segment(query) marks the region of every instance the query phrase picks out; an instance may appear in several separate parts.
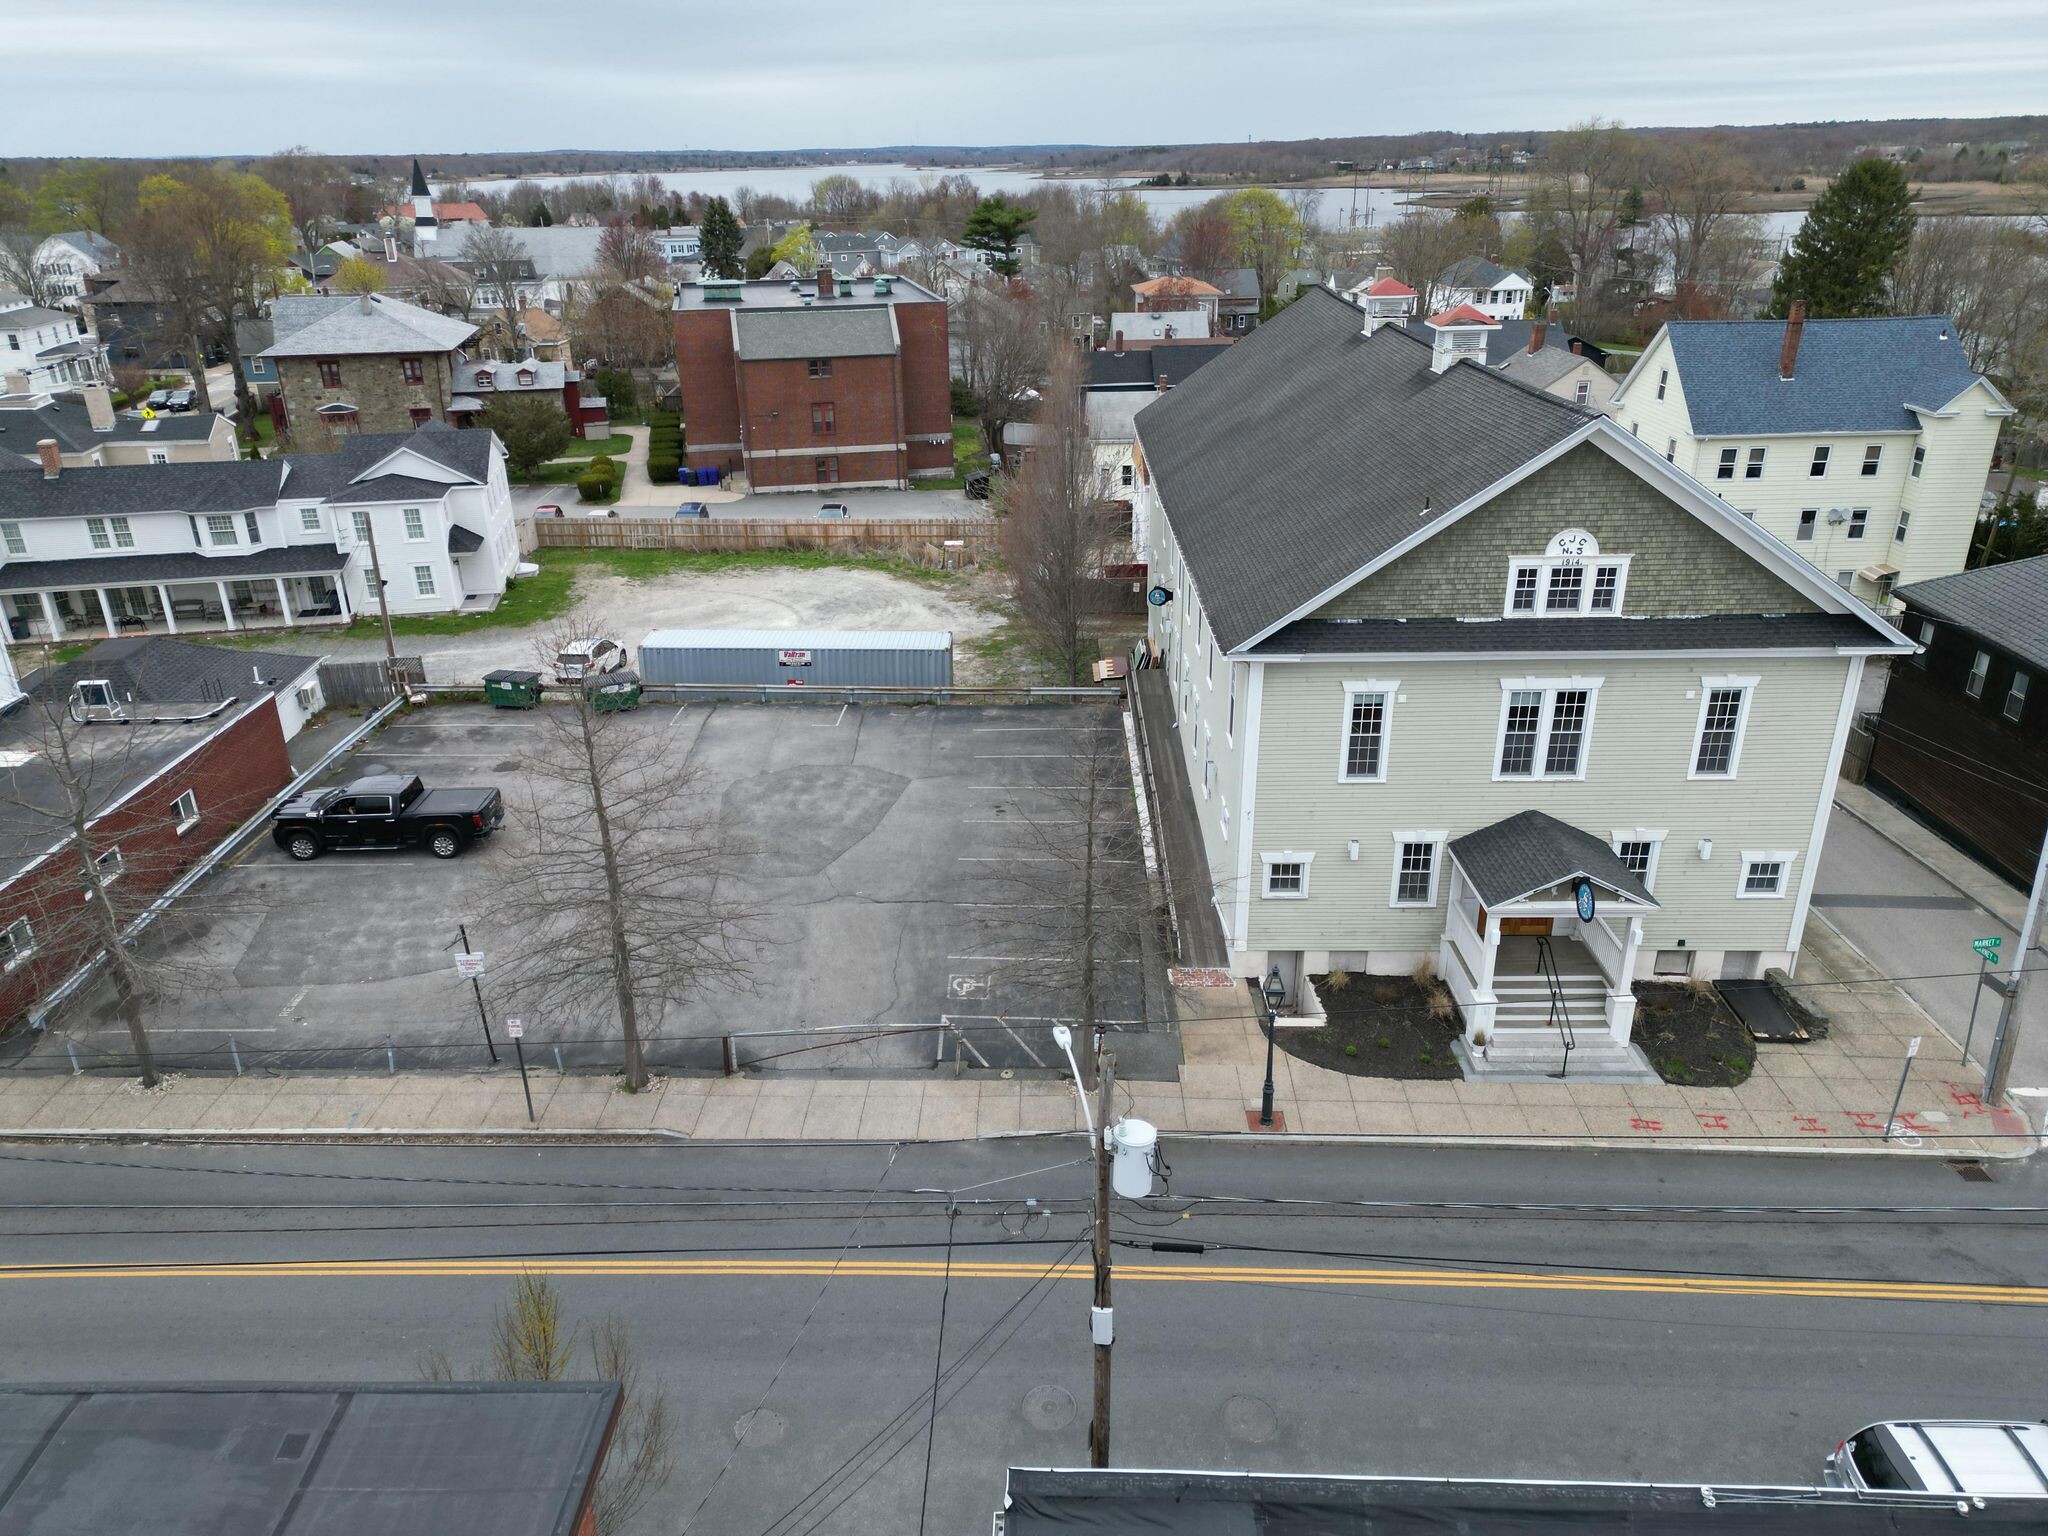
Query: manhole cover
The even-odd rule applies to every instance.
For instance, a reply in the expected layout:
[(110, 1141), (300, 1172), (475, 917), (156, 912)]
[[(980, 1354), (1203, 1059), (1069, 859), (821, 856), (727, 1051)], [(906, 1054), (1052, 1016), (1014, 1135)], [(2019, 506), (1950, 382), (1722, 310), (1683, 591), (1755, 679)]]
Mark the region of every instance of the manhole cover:
[(509, 758), (493, 765), (493, 771), (499, 773), (508, 773), (520, 771), (522, 765), (522, 760), (518, 758)]
[(785, 1418), (777, 1412), (763, 1408), (750, 1411), (735, 1423), (734, 1432), (737, 1443), (747, 1448), (762, 1448), (776, 1444), (783, 1439), (788, 1425)]
[(1071, 1394), (1057, 1386), (1043, 1385), (1031, 1389), (1023, 1398), (1023, 1410), (1026, 1421), (1039, 1430), (1058, 1430), (1069, 1424), (1074, 1417), (1075, 1407)]
[(1277, 1416), (1273, 1407), (1263, 1399), (1246, 1395), (1236, 1395), (1226, 1400), (1223, 1413), (1224, 1428), (1228, 1439), (1244, 1443), (1261, 1444), (1272, 1440), (1278, 1432)]

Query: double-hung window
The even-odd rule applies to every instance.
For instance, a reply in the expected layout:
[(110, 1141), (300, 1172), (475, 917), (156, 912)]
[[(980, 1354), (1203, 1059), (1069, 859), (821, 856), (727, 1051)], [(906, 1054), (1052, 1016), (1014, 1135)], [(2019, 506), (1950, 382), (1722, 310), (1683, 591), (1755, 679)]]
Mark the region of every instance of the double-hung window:
[(1902, 508), (1895, 525), (1894, 541), (1901, 544), (1907, 540), (1911, 517), (1911, 511)]
[(1860, 469), (1861, 475), (1865, 477), (1876, 477), (1880, 469), (1883, 450), (1882, 445), (1866, 445)]
[(369, 513), (363, 508), (353, 508), (352, 519), (356, 541), (366, 545), (371, 541), (371, 527)]
[(1988, 652), (1979, 649), (1974, 655), (1972, 663), (1964, 685), (1966, 696), (1975, 699), (1982, 697), (1986, 682), (1991, 658)]
[(32, 928), (28, 919), (22, 917), (0, 931), (0, 969), (11, 971), (24, 962), (34, 953), (36, 946)]
[(835, 413), (834, 402), (813, 402), (810, 408), (812, 432), (816, 435), (836, 435)]
[(1920, 648), (1919, 652), (1912, 658), (1914, 665), (1924, 669), (1929, 665), (1932, 644), (1936, 633), (1935, 624), (1930, 620), (1921, 620), (1917, 627), (1917, 638)]
[(1702, 680), (1702, 699), (1688, 778), (1735, 778), (1749, 715), (1751, 698), (1758, 681), (1755, 677), (1710, 677)]
[(1797, 542), (1812, 542), (1815, 536), (1818, 516), (1818, 508), (1804, 508), (1799, 513), (1795, 538)]
[(2028, 673), (2016, 669), (2012, 675), (2002, 709), (2003, 717), (2016, 724), (2022, 717), (2030, 680)]
[(27, 550), (19, 522), (12, 521), (0, 522), (0, 545), (4, 545), (7, 554), (17, 556), (26, 554)]
[(1661, 369), (1659, 374), (1655, 397), (1659, 401), (1665, 400), (1668, 383), (1669, 369)]
[(1532, 613), (1536, 610), (1538, 590), (1541, 579), (1541, 567), (1535, 564), (1522, 564), (1513, 569), (1509, 601), (1509, 613)]
[(1546, 613), (1579, 612), (1583, 608), (1585, 568), (1577, 564), (1559, 564), (1549, 568), (1543, 608)]
[(1716, 480), (1735, 480), (1740, 453), (1738, 448), (1731, 447), (1720, 449), (1716, 470)]
[(1653, 891), (1662, 843), (1666, 835), (1665, 831), (1636, 828), (1616, 831), (1613, 835), (1612, 846), (1620, 862), (1649, 890)]
[(1867, 533), (1870, 509), (1864, 508), (1851, 509), (1847, 533), (1847, 538), (1853, 541), (1865, 539)]
[(1913, 480), (1921, 478), (1926, 458), (1926, 449), (1924, 445), (1917, 445), (1913, 448), (1909, 469), (1909, 475)]
[(417, 508), (405, 508), (403, 514), (406, 541), (412, 542), (425, 542), (426, 534), (422, 510)]
[(1790, 869), (1796, 855), (1789, 851), (1745, 852), (1741, 856), (1741, 869), (1736, 896), (1741, 899), (1778, 898), (1786, 893)]
[(239, 542), (239, 535), (235, 518), (230, 514), (213, 514), (206, 518), (209, 543), (217, 547), (237, 546)]
[(1345, 684), (1345, 731), (1338, 773), (1339, 782), (1382, 782), (1387, 778), (1388, 712), (1399, 685), (1393, 682), (1365, 681)]
[(417, 596), (430, 597), (436, 595), (436, 582), (433, 567), (429, 565), (416, 565), (413, 569)]
[(86, 525), (91, 545), (95, 549), (102, 550), (112, 548), (111, 536), (107, 527), (106, 519), (97, 517), (86, 518)]
[(1446, 834), (1441, 831), (1404, 831), (1393, 832), (1393, 868), (1390, 889), (1390, 907), (1433, 907), (1436, 902), (1441, 847)]
[(111, 517), (108, 522), (115, 548), (131, 549), (135, 547), (135, 541), (130, 521), (127, 517)]
[(1588, 755), (1594, 703), (1601, 679), (1576, 678), (1557, 680), (1532, 679), (1504, 680), (1500, 737), (1495, 759), (1495, 778), (1584, 778)]
[(300, 510), (302, 531), (316, 533), (321, 532), (323, 527), (321, 510), (315, 507), (307, 507)]
[(1822, 445), (1814, 448), (1809, 467), (1809, 476), (1815, 478), (1825, 477), (1828, 471), (1831, 452), (1830, 446)]
[(1744, 472), (1744, 478), (1750, 480), (1762, 479), (1767, 451), (1766, 447), (1752, 447), (1748, 451)]
[(1665, 456), (1668, 462), (1675, 462), (1677, 443), (1675, 437), (1667, 438)]

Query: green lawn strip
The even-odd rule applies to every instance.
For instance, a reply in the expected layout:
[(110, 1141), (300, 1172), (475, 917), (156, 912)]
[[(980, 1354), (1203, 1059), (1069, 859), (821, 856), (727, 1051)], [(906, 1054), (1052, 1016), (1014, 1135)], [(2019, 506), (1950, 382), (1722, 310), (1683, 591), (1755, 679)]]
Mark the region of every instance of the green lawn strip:
[(954, 471), (950, 476), (913, 480), (913, 490), (959, 490), (964, 488), (967, 475), (987, 470), (988, 460), (983, 445), (979, 423), (972, 418), (955, 417), (952, 424)]
[(622, 460), (632, 448), (632, 437), (626, 434), (615, 434), (607, 438), (572, 440), (563, 457), (572, 459), (579, 458), (586, 459), (607, 454)]

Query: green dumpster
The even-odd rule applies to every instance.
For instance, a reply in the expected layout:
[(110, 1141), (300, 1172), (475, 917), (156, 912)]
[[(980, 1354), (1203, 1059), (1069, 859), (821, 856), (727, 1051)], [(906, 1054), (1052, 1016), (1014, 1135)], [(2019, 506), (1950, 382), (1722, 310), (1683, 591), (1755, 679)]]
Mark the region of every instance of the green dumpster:
[(532, 708), (540, 702), (542, 695), (542, 678), (540, 672), (504, 669), (487, 673), (484, 678), (486, 699), (489, 703), (498, 708)]
[(586, 696), (596, 712), (613, 712), (638, 708), (642, 701), (642, 680), (636, 670), (623, 669), (612, 673), (594, 675), (584, 679), (583, 684)]

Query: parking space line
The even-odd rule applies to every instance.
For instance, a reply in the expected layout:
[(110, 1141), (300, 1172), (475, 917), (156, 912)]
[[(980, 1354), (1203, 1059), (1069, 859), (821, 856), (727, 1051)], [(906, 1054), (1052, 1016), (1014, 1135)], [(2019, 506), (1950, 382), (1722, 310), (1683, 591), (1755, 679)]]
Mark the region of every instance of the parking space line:
[(1043, 1067), (1047, 1064), (1039, 1055), (1007, 1021), (998, 1016), (997, 1021), (1018, 1046), (1031, 1060), (1035, 1066)]

